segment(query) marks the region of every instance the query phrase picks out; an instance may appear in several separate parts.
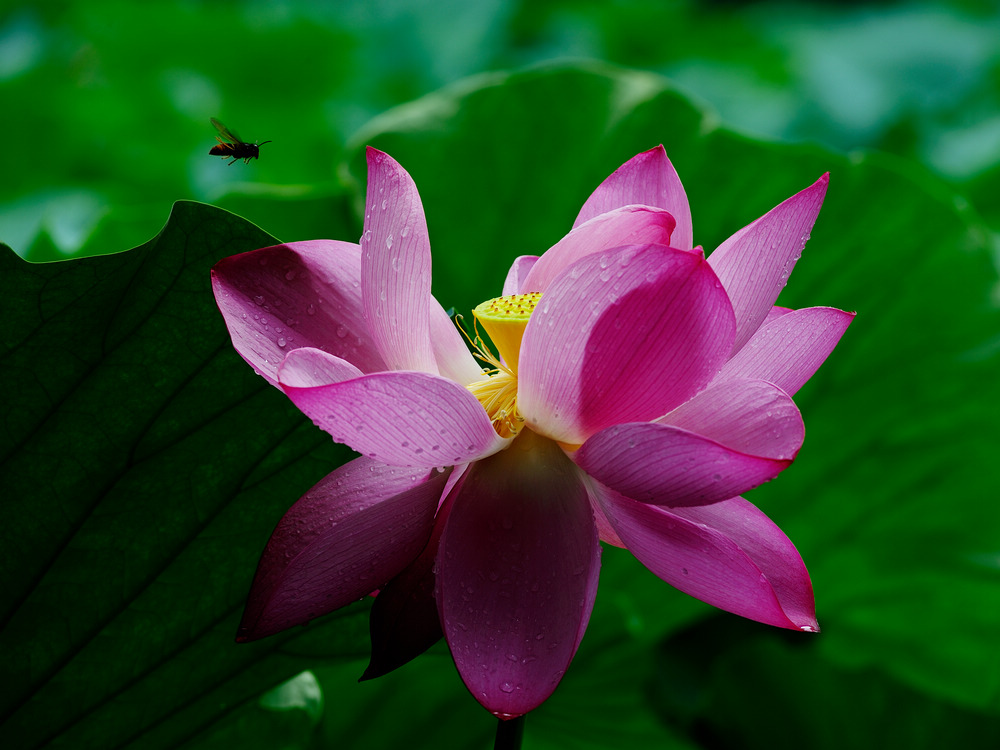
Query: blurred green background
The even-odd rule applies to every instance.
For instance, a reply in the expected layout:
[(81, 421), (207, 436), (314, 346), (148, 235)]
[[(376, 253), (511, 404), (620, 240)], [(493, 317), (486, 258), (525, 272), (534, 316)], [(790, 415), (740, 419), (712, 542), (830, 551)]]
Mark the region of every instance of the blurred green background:
[[(489, 747), (495, 723), (465, 691), (442, 645), (388, 677), (357, 685), (366, 662), (366, 602), (296, 632), (239, 648), (231, 641), (257, 556), (282, 511), (345, 456), (232, 354), (206, 285), (212, 259), (274, 241), (359, 237), (365, 142), (389, 151), (414, 175), (428, 213), (438, 298), (462, 312), (495, 293), (513, 256), (542, 251), (565, 233), (588, 191), (633, 154), (663, 141), (692, 199), (696, 241), (707, 249), (830, 169), (828, 203), (782, 303), (857, 309), (858, 319), (833, 357), (797, 398), (810, 433), (796, 466), (750, 496), (790, 534), (813, 574), (823, 634), (807, 638), (744, 622), (675, 593), (618, 550), (606, 550), (597, 607), (579, 654), (554, 697), (527, 719), (525, 748), (996, 747), (1000, 742), (1000, 511), (997, 501), (1000, 331), (995, 264), (1000, 224), (1000, 11), (996, 3), (474, 2), (52, 2), (7, 6), (0, 16), (0, 240), (32, 262), (119, 253), (161, 235), (141, 252), (42, 267), (3, 265), (4, 379), (0, 578), (3, 591), (0, 744), (11, 747), (194, 748)], [(273, 140), (249, 166), (210, 157), (213, 115), (250, 141)], [(215, 204), (248, 220), (190, 204), (170, 210), (181, 198)]]
[[(156, 233), (172, 201), (185, 197), (241, 211), (283, 240), (325, 236), (324, 214), (330, 196), (344, 190), (335, 169), (350, 136), (374, 115), (469, 75), (565, 57), (596, 59), (663, 74), (684, 92), (715, 109), (727, 126), (767, 139), (818, 141), (842, 151), (873, 147), (922, 163), (971, 200), (996, 227), (1000, 219), (1000, 13), (990, 0), (944, 3), (757, 3), (618, 0), (612, 2), (351, 0), (323, 4), (296, 0), (224, 2), (48, 2), (9, 6), (0, 22), (0, 92), (4, 102), (0, 237), (26, 258), (40, 260), (133, 247)], [(224, 170), (205, 154), (214, 142), (213, 115), (250, 141), (272, 139), (259, 163)]]

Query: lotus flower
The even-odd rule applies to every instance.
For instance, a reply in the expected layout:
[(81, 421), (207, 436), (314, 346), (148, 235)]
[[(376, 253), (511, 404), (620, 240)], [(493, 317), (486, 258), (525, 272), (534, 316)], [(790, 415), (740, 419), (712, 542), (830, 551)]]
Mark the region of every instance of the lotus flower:
[(596, 596), (602, 541), (626, 548), (665, 582), (716, 607), (781, 628), (817, 630), (810, 577), (792, 543), (761, 511), (738, 495), (777, 476), (795, 458), (805, 431), (792, 396), (828, 356), (854, 316), (832, 308), (789, 309), (773, 307), (819, 213), (828, 182), (824, 176), (724, 242), (707, 258), (693, 243), (686, 193), (661, 146), (636, 156), (608, 178), (585, 203), (571, 231), (541, 256), (515, 259), (500, 298), (479, 305), (474, 314), (498, 350), (492, 353), (476, 335), (480, 366), (432, 292), (430, 246), (420, 197), (410, 176), (388, 155), (369, 148), (366, 211), (361, 245), (334, 241), (300, 242), (266, 248), (222, 260), (213, 270), (213, 289), (238, 353), (321, 428), (362, 455), (321, 480), (282, 518), (262, 555), (237, 639), (259, 639), (376, 593), (371, 616), (373, 659), (366, 676), (376, 676), (413, 657), (443, 633), (464, 683), (481, 704), (501, 718), (523, 715), (551, 695), (581, 642)]

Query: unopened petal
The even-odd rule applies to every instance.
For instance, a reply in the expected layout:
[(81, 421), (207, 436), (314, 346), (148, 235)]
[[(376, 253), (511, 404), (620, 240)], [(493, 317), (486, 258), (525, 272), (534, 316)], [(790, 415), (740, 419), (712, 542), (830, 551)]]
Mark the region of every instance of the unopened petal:
[(269, 247), (222, 259), (212, 270), (212, 284), (218, 306), (224, 317), (235, 347), (242, 357), (273, 385), (277, 386), (277, 368), (288, 351), (301, 347), (317, 347), (348, 361), (365, 373), (385, 370), (386, 366), (369, 334), (360, 292), (361, 260), (360, 248), (352, 243), (318, 240)]
[(785, 285), (807, 241), (824, 199), (828, 183), (828, 175), (824, 175), (817, 182), (788, 199), (757, 220), (737, 232), (718, 247), (709, 257), (709, 261), (730, 296), (736, 316), (737, 330), (733, 352), (739, 351), (758, 328), (770, 311), (781, 290)]
[(261, 558), (238, 634), (238, 641), (254, 640), (306, 622), (362, 598), (394, 577), (418, 555), (430, 536), (435, 511), (449, 473), (392, 467), (361, 457), (339, 468), (316, 485), (285, 514), (273, 533)]
[(282, 383), (285, 393), (312, 421), (336, 440), (367, 456), (392, 465), (432, 467), (465, 463), (502, 449), (508, 442), (497, 435), (483, 407), (467, 389), (443, 377), (415, 372), (385, 372), (368, 375), (348, 381), (308, 387), (298, 387), (290, 383)]
[(757, 508), (742, 498), (736, 497), (716, 504), (694, 508), (666, 509), (634, 501), (608, 491), (600, 497), (607, 516), (630, 551), (657, 576), (680, 590), (714, 606), (756, 621), (784, 628), (811, 631), (818, 631), (811, 582), (800, 555), (785, 534)]
[(728, 361), (717, 377), (717, 381), (740, 378), (766, 380), (775, 384), (792, 396), (804, 385), (831, 353), (854, 318), (854, 313), (826, 307), (814, 307), (792, 311), (765, 321), (743, 348)]
[(668, 245), (676, 222), (670, 213), (662, 209), (646, 206), (626, 206), (604, 214), (599, 215), (575, 228), (555, 245), (545, 252), (532, 267), (522, 286), (521, 292), (545, 292), (556, 277), (569, 266), (583, 258), (625, 245), (653, 244)]
[(504, 719), (526, 713), (541, 704), (557, 686), (576, 651), (590, 616), (596, 593), (600, 550), (586, 492), (576, 469), (555, 444), (524, 430), (509, 449), (473, 465), (459, 484), (440, 545), (437, 567), (437, 597), (445, 634), (461, 677), (475, 698), (490, 711)]
[(579, 444), (598, 431), (623, 422), (648, 421), (661, 416), (699, 392), (720, 369), (731, 348), (734, 326), (732, 308), (716, 276), (700, 254), (659, 246), (620, 248), (583, 259), (566, 270), (543, 296), (525, 330), (520, 356), (518, 406), (529, 427), (566, 444)]
[(361, 241), (361, 287), (365, 314), (373, 339), (389, 370), (414, 370), (432, 373), (438, 372), (430, 337), (431, 255), (425, 217), (417, 189), (410, 175), (394, 160), (382, 152), (368, 148), (368, 176), (364, 230)]
[(502, 295), (507, 296), (514, 295), (522, 293), (523, 284), (531, 269), (537, 261), (539, 256), (524, 255), (516, 258), (512, 264), (505, 279), (502, 291)]
[(677, 220), (670, 244), (680, 249), (689, 250), (693, 245), (691, 214), (686, 194), (679, 178), (662, 145), (637, 155), (624, 164), (604, 181), (587, 200), (574, 223), (574, 227), (578, 226), (600, 214), (628, 205), (641, 204), (665, 209)]

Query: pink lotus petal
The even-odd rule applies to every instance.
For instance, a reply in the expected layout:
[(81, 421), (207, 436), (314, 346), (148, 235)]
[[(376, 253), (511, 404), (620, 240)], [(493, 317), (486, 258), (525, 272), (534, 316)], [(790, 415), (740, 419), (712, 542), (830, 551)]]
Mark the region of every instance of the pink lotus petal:
[(737, 331), (732, 353), (739, 351), (757, 329), (770, 311), (781, 290), (785, 285), (807, 241), (824, 199), (828, 183), (828, 175), (824, 175), (817, 182), (788, 199), (757, 220), (737, 232), (718, 247), (709, 257), (709, 261), (730, 296), (736, 316)]
[(432, 297), (429, 310), (429, 317), (431, 341), (438, 369), (441, 375), (464, 386), (483, 378), (483, 370), (471, 354), (455, 324), (437, 300)]
[(508, 450), (472, 465), (457, 490), (441, 541), (437, 567), (437, 598), (445, 635), (462, 679), (475, 698), (490, 711), (504, 719), (523, 714), (541, 704), (556, 688), (577, 649), (590, 616), (596, 592), (601, 553), (586, 491), (574, 466), (554, 443), (524, 430)]
[(653, 420), (698, 393), (721, 367), (731, 347), (734, 325), (730, 303), (709, 265), (700, 254), (654, 245), (616, 249), (578, 261), (556, 280), (542, 298), (526, 327), (520, 353), (518, 407), (527, 424), (538, 432), (569, 445), (578, 445), (603, 428), (624, 422)]
[(532, 267), (522, 285), (521, 292), (545, 291), (556, 277), (569, 266), (583, 258), (615, 248), (628, 245), (651, 244), (669, 245), (675, 222), (674, 217), (664, 210), (646, 206), (626, 206), (598, 216), (577, 227), (542, 255)]
[(774, 478), (792, 462), (789, 458), (774, 458), (746, 454), (702, 436), (668, 425), (653, 423), (630, 423), (610, 427), (591, 437), (573, 456), (573, 460), (594, 479), (622, 494), (644, 503), (673, 507), (715, 503), (751, 489)]
[(282, 387), (295, 405), (338, 442), (346, 444), (363, 455), (394, 465), (427, 467), (446, 466), (472, 461), (502, 449), (509, 441), (498, 436), (482, 406), (467, 389), (443, 377), (417, 372), (384, 372), (364, 376), (348, 381), (303, 388), (282, 382)]
[(361, 261), (360, 248), (352, 243), (318, 240), (265, 248), (222, 259), (212, 270), (212, 284), (218, 306), (224, 317), (235, 347), (242, 357), (273, 385), (277, 386), (277, 368), (288, 351), (303, 346), (321, 348), (350, 362), (364, 372), (384, 371), (385, 365), (370, 336), (363, 311), (360, 289)]
[(524, 281), (527, 277), (531, 269), (537, 261), (539, 256), (524, 255), (516, 258), (512, 264), (509, 270), (503, 286), (502, 293), (503, 296), (521, 294)]
[(814, 307), (796, 310), (767, 321), (760, 327), (746, 345), (729, 360), (717, 377), (716, 382), (739, 378), (768, 380), (793, 396), (815, 372), (830, 354), (854, 318), (855, 314), (828, 307)]
[(347, 463), (319, 482), (284, 515), (273, 533), (259, 563), (237, 638), (238, 642), (254, 640), (306, 622), (359, 599), (392, 579), (420, 553), (431, 533), (434, 514), (449, 472), (399, 469), (363, 457)]
[(307, 388), (326, 385), (354, 379), (363, 375), (360, 370), (344, 360), (315, 348), (301, 348), (289, 352), (278, 369), (277, 377), (282, 385), (297, 388)]
[(657, 421), (695, 433), (743, 453), (775, 459), (793, 460), (803, 443), (805, 428), (799, 411), (789, 395), (773, 384), (760, 380), (730, 380), (723, 382), (717, 382)]
[(597, 188), (584, 205), (574, 224), (574, 228), (601, 214), (624, 206), (640, 204), (665, 209), (675, 218), (676, 224), (670, 245), (688, 251), (693, 245), (692, 224), (688, 200), (681, 182), (662, 145), (631, 158), (611, 175)]
[(425, 218), (417, 188), (408, 173), (388, 155), (369, 147), (367, 151), (368, 175), (364, 230), (361, 241), (362, 259), (361, 286), (365, 313), (371, 333), (379, 352), (391, 370), (414, 370), (438, 374), (430, 337), (429, 307), (431, 300), (431, 254)]
[(609, 491), (599, 497), (609, 519), (630, 551), (653, 573), (678, 589), (712, 605), (753, 620), (783, 628), (818, 631), (811, 582), (802, 560), (794, 546), (777, 526), (752, 504), (738, 497), (707, 506), (668, 510), (635, 501)]

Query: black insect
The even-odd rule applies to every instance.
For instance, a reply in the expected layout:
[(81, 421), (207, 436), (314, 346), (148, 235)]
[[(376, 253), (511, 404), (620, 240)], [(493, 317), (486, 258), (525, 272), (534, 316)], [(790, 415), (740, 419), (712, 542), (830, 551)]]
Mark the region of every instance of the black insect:
[(215, 118), (209, 118), (212, 124), (221, 135), (215, 139), (219, 142), (209, 150), (209, 154), (227, 158), (232, 157), (231, 165), (242, 158), (245, 163), (249, 163), (250, 159), (259, 159), (259, 146), (272, 141), (265, 141), (261, 143), (248, 143), (243, 141), (236, 134)]

